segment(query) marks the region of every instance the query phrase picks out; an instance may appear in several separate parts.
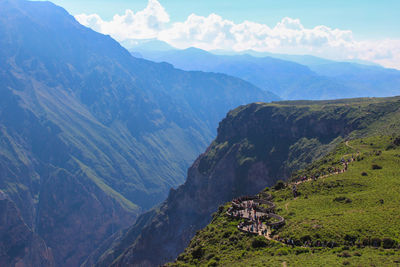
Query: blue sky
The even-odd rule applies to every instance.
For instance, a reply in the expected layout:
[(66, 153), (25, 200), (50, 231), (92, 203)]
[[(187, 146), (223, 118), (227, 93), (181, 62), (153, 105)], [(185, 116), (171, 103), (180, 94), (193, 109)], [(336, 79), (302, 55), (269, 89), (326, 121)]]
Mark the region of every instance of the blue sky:
[(307, 54), (335, 60), (348, 60), (357, 59), (369, 61), (388, 67), (400, 69), (400, 0), (338, 0), (324, 1), (310, 0), (304, 1), (294, 0), (132, 0), (54, 0), (54, 3), (63, 7), (73, 15), (82, 24), (104, 34), (110, 35), (128, 49), (132, 49), (143, 40), (158, 40), (180, 49), (195, 47), (209, 51), (216, 50), (238, 51), (251, 50), (263, 52), (290, 54)]
[[(192, 13), (204, 16), (214, 13), (238, 23), (248, 20), (273, 26), (284, 17), (299, 18), (304, 26), (309, 27), (320, 25), (347, 30), (352, 30), (355, 37), (361, 39), (396, 38), (400, 38), (400, 0), (335, 0), (327, 1), (309, 0), (305, 1), (293, 0), (182, 0), (159, 0), (169, 14), (172, 22), (183, 20)], [(114, 14), (122, 14), (127, 8), (136, 11), (144, 9), (147, 4), (147, 0), (54, 0), (53, 2), (65, 8), (74, 15), (84, 13), (89, 14), (96, 13), (104, 19), (111, 19)]]

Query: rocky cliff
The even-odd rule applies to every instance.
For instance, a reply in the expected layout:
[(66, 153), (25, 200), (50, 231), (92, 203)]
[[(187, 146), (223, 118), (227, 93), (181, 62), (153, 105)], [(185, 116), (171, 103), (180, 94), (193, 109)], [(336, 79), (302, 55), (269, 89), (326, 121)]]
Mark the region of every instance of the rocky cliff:
[(0, 266), (19, 266), (24, 267), (47, 266), (55, 266), (52, 251), (40, 237), (36, 234), (25, 224), (17, 207), (14, 202), (10, 200), (4, 192), (0, 190)]
[[(285, 262), (287, 266), (398, 266), (400, 251), (400, 232), (398, 206), (399, 201), (400, 153), (399, 123), (393, 127), (391, 135), (384, 134), (377, 128), (378, 133), (340, 142), (330, 153), (293, 174), (293, 178), (285, 183), (279, 183), (260, 192), (257, 196), (243, 197), (224, 204), (214, 215), (210, 224), (197, 232), (183, 253), (178, 256), (175, 262), (165, 265), (178, 267), (187, 266), (281, 266)], [(258, 219), (261, 217), (262, 224), (245, 210), (249, 198), (253, 199)], [(400, 122), (400, 112), (391, 117)], [(262, 206), (255, 203), (265, 203)], [(296, 191), (292, 192), (295, 185)]]
[[(171, 191), (166, 201), (158, 208), (140, 217), (137, 223), (124, 233), (106, 250), (91, 257), (87, 262), (101, 266), (124, 266), (128, 265), (143, 266), (155, 266), (174, 259), (186, 246), (197, 230), (203, 227), (210, 221), (212, 213), (217, 210), (218, 206), (240, 195), (255, 194), (267, 186), (274, 184), (276, 180), (288, 177), (291, 172), (324, 155), (331, 149), (332, 145), (352, 135), (362, 135), (364, 130), (385, 120), (389, 120), (391, 114), (400, 112), (400, 98), (389, 99), (363, 99), (313, 102), (306, 101), (298, 102), (286, 102), (270, 104), (256, 103), (240, 107), (230, 112), (220, 124), (217, 137), (204, 154), (199, 157), (189, 169), (187, 180), (180, 188)], [(384, 127), (392, 127), (390, 123)]]
[(269, 101), (273, 95), (239, 79), (225, 75), (200, 72), (187, 72), (176, 69), (167, 63), (159, 64), (132, 57), (121, 45), (110, 37), (95, 32), (81, 25), (63, 9), (49, 2), (17, 0), (0, 0), (0, 187), (16, 205), (26, 225), (43, 239), (52, 250), (56, 266), (77, 266), (85, 260), (92, 250), (117, 231), (132, 224), (142, 210), (149, 209), (164, 200), (171, 187), (178, 186), (184, 181), (186, 169), (215, 135), (215, 127), (227, 111), (241, 104), (257, 101)]

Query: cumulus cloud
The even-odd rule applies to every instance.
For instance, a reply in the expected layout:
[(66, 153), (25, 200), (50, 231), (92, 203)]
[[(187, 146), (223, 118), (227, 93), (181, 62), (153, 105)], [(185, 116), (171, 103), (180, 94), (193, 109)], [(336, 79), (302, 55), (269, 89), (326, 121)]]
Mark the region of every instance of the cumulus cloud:
[(163, 31), (170, 20), (169, 16), (162, 5), (156, 0), (149, 0), (147, 7), (143, 10), (139, 11), (135, 13), (131, 10), (126, 10), (124, 15), (115, 15), (111, 21), (104, 21), (98, 14), (81, 14), (74, 17), (80, 22), (80, 23), (101, 33), (110, 35), (118, 41), (123, 41), (127, 39), (143, 39), (156, 38), (161, 31)]
[(317, 49), (328, 46), (335, 47), (341, 46), (345, 42), (353, 42), (351, 31), (344, 31), (336, 29), (331, 29), (325, 26), (318, 26), (312, 29), (305, 29), (298, 19), (284, 18), (272, 29), (266, 25), (247, 21), (237, 24), (229, 20), (224, 19), (216, 14), (212, 14), (207, 17), (199, 16), (192, 14), (183, 22), (174, 23), (170, 28), (160, 32), (158, 38), (174, 45), (182, 48), (193, 45), (197, 47), (209, 50), (212, 49), (228, 49), (239, 50), (252, 49), (260, 51), (282, 50), (283, 49), (310, 50)]
[(261, 52), (265, 51), (278, 53), (299, 54), (310, 54), (335, 59), (359, 59), (372, 61), (388, 67), (400, 68), (400, 40), (362, 41), (355, 40), (352, 31), (348, 30), (335, 29), (322, 25), (311, 28), (304, 27), (300, 20), (287, 17), (278, 22), (275, 26), (271, 27), (267, 25), (249, 21), (238, 23), (223, 18), (215, 13), (206, 17), (192, 14), (184, 21), (171, 23), (167, 12), (157, 0), (149, 0), (147, 7), (143, 10), (135, 13), (131, 10), (126, 10), (124, 15), (115, 15), (111, 21), (105, 21), (96, 14), (87, 15), (85, 14), (77, 15), (76, 19), (82, 24), (104, 34), (108, 34), (122, 43), (127, 43), (131, 40), (152, 38), (164, 41), (178, 48), (196, 47), (207, 50), (219, 49), (241, 51), (250, 49)]

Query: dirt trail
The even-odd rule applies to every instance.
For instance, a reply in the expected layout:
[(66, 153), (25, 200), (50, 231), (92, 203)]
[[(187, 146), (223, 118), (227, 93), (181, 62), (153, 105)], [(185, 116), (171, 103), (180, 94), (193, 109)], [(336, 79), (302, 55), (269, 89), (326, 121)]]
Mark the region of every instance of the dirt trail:
[(357, 155), (360, 154), (360, 150), (358, 150), (358, 149), (354, 147), (349, 144), (349, 141), (346, 141), (345, 144), (346, 146), (352, 149), (357, 150)]
[[(276, 236), (272, 237), (271, 227), (261, 223), (261, 228), (255, 227), (258, 231), (254, 232), (253, 230), (257, 222), (254, 218), (254, 214), (258, 218), (268, 215), (267, 213), (253, 210), (248, 210), (248, 208), (254, 204), (253, 200), (241, 200), (241, 210), (238, 210), (236, 216), (246, 219), (253, 223), (246, 226), (238, 226), (238, 228), (244, 231), (264, 236), (266, 239), (271, 240), (278, 241), (285, 244), (285, 243), (281, 241), (276, 239)], [(338, 171), (321, 176), (317, 179), (325, 178), (333, 175), (337, 175), (346, 172), (348, 164), (349, 164), (355, 161), (355, 159), (352, 155), (352, 158), (345, 162), (343, 164), (344, 169), (338, 169)], [(309, 178), (305, 180), (289, 183), (288, 186), (297, 185), (306, 182), (314, 181), (314, 179)], [(346, 140), (345, 145), (352, 149), (357, 150), (348, 143), (350, 142)], [(287, 212), (290, 202), (287, 202), (284, 206)], [(232, 216), (235, 217), (231, 211), (227, 211), (228, 216)], [(286, 261), (282, 262), (282, 266), (287, 267)], [(360, 154), (359, 150), (356, 155)], [(294, 199), (295, 200), (297, 199), (297, 195)], [(300, 247), (305, 247), (304, 245)], [(253, 229), (251, 229), (252, 225)]]

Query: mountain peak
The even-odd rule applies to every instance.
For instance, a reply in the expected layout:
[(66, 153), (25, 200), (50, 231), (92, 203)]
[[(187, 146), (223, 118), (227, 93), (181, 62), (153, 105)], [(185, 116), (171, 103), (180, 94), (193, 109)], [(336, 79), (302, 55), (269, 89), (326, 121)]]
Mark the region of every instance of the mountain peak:
[(52, 248), (56, 266), (79, 266), (94, 249), (111, 236), (134, 221), (141, 210), (146, 210), (161, 202), (167, 195), (171, 187), (176, 187), (184, 181), (186, 169), (194, 159), (214, 137), (219, 120), (233, 107), (255, 101), (271, 101), (279, 98), (237, 78), (220, 74), (200, 72), (187, 72), (173, 68), (170, 64), (153, 62), (135, 58), (115, 40), (81, 25), (63, 9), (48, 2), (4, 1), (0, 1), (0, 82), (0, 140), (0, 188), (17, 206), (21, 213), (21, 218), (27, 226), (32, 226), (46, 245)]

